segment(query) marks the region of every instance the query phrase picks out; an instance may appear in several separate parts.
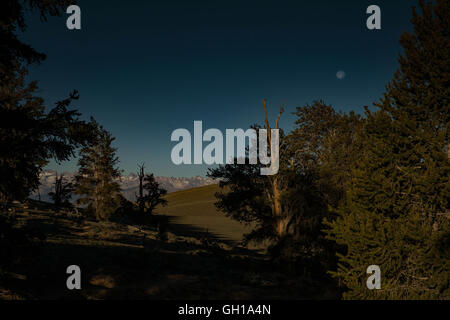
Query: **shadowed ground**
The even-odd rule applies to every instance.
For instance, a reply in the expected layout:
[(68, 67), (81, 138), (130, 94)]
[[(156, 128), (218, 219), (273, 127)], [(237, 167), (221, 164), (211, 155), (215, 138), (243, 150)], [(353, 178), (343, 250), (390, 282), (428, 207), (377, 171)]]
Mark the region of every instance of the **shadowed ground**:
[[(289, 299), (312, 297), (304, 288), (308, 286), (307, 280), (301, 280), (288, 275), (284, 272), (275, 272), (272, 264), (265, 256), (236, 245), (233, 241), (224, 241), (210, 233), (203, 234), (194, 226), (169, 226), (168, 241), (158, 241), (158, 234), (154, 228), (108, 222), (99, 223), (82, 219), (63, 212), (57, 212), (50, 207), (34, 208), (19, 207), (2, 210), (1, 215), (11, 214), (17, 218), (7, 246), (3, 242), (2, 254), (10, 258), (0, 260), (0, 299), (272, 299)], [(69, 291), (66, 287), (66, 267), (74, 264), (80, 266), (82, 273), (82, 290)], [(26, 242), (20, 240), (26, 233), (30, 240)]]

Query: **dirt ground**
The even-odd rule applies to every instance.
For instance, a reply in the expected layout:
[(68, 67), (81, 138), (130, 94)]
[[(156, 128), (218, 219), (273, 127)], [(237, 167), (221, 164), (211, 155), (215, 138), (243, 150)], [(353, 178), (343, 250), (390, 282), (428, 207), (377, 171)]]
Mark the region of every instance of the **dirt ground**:
[[(68, 212), (57, 212), (50, 208), (16, 207), (1, 211), (1, 216), (11, 215), (15, 217), (12, 237), (21, 238), (26, 233), (29, 241), (16, 241), (7, 239), (2, 242), (2, 260), (0, 264), (0, 299), (294, 299), (313, 298), (317, 293), (307, 291), (308, 280), (300, 279), (273, 265), (263, 253), (245, 248), (233, 242), (202, 231), (188, 225), (168, 225), (167, 239), (162, 239), (155, 228), (121, 223), (88, 221)], [(77, 265), (81, 268), (82, 290), (67, 290), (66, 281), (69, 276), (66, 272), (68, 265)]]

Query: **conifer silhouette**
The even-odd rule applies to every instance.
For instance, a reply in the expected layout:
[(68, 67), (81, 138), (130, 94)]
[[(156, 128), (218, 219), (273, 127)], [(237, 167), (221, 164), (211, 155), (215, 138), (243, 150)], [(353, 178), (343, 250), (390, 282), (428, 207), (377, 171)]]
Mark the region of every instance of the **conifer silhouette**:
[(120, 205), (120, 187), (117, 179), (121, 177), (121, 172), (117, 166), (119, 161), (116, 155), (116, 150), (112, 145), (115, 138), (101, 126), (97, 125), (97, 134), (95, 139), (87, 146), (81, 149), (78, 163), (79, 169), (75, 179), (75, 193), (81, 197), (77, 200), (77, 204), (86, 206), (94, 215), (97, 220), (107, 220), (110, 216)]

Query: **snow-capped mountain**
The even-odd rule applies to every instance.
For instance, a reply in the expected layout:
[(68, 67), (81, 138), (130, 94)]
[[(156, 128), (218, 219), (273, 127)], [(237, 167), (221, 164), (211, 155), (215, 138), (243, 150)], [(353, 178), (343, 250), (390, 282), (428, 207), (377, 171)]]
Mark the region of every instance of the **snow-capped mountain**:
[[(160, 186), (170, 192), (218, 183), (213, 180), (214, 179), (197, 176), (188, 178), (186, 177), (169, 177), (155, 176), (156, 181), (160, 183)], [(41, 184), (38, 191), (34, 192), (32, 196), (33, 199), (38, 199), (40, 193), (41, 201), (50, 201), (48, 194), (49, 192), (53, 191), (56, 178), (56, 171), (46, 170), (40, 174), (40, 180)], [(122, 193), (128, 200), (133, 201), (135, 200), (135, 194), (138, 192), (139, 180), (137, 175), (133, 173), (122, 176), (119, 182), (122, 190)], [(69, 181), (73, 178), (75, 174), (70, 172), (64, 172), (63, 174)]]

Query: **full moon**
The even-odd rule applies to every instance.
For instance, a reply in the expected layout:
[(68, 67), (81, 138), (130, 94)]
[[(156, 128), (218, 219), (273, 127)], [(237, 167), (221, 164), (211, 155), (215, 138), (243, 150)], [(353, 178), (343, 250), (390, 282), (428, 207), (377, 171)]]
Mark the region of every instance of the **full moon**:
[(340, 80), (344, 79), (346, 77), (346, 73), (343, 71), (338, 71), (336, 75), (336, 77)]

